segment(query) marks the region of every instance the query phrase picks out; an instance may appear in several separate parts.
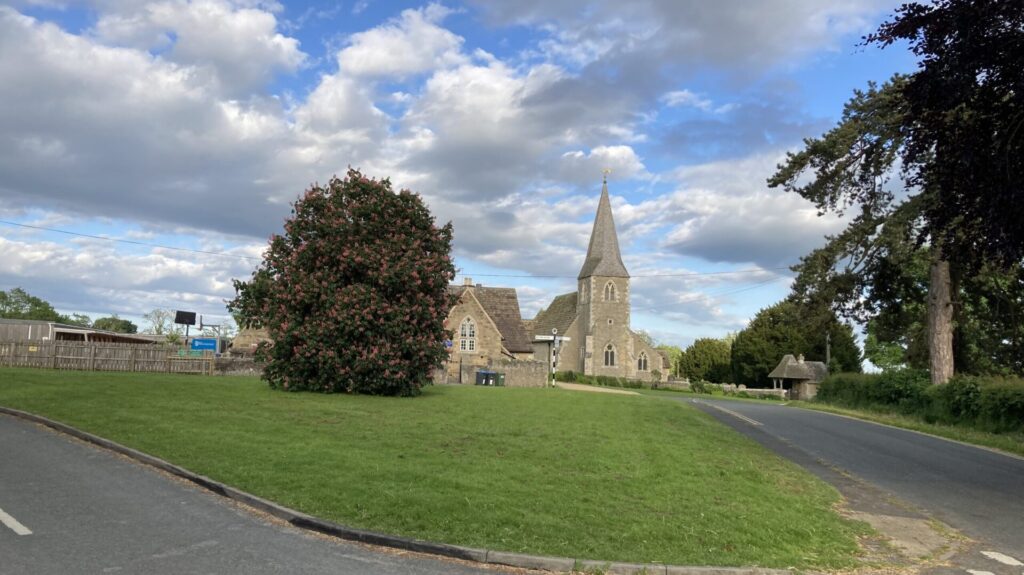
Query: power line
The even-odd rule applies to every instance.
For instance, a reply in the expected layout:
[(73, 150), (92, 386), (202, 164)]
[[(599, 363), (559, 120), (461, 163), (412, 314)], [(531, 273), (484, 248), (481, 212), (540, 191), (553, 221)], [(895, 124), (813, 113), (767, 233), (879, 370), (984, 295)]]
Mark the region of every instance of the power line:
[[(120, 238), (115, 238), (15, 222), (0, 219), (0, 224), (87, 238), (139, 246), (163, 249), (176, 251), (242, 259), (252, 261), (262, 261), (261, 257), (249, 256), (224, 252), (219, 252), (164, 245)], [(642, 274), (630, 276), (634, 278), (679, 277), (688, 277), (730, 275), (768, 271), (789, 270), (789, 266), (712, 272), (692, 272), (673, 274)], [(469, 272), (460, 272), (458, 276), (535, 279), (577, 279), (572, 275), (501, 274), (480, 274)]]
[(249, 260), (261, 261), (262, 258), (222, 252), (218, 252), (163, 245), (119, 238), (114, 238), (94, 235), (71, 231), (0, 220), (0, 224), (69, 235), (74, 236), (133, 245), (178, 251), (225, 257), (237, 258)]
[(699, 292), (685, 297), (672, 303), (662, 305), (646, 307), (640, 307), (632, 308), (636, 311), (655, 311), (662, 310), (699, 301), (701, 296), (714, 297), (720, 297), (732, 295), (759, 288), (789, 278), (781, 277), (777, 277), (771, 279), (752, 284), (715, 293)]
[[(630, 278), (673, 277), (711, 276), (718, 275), (731, 275), (764, 271), (789, 270), (790, 266), (781, 266), (783, 267), (759, 268), (755, 268), (740, 270), (712, 272), (693, 272), (674, 274), (645, 274), (631, 275)], [(578, 276), (570, 275), (542, 275), (520, 274), (480, 274), (469, 272), (459, 272), (455, 276), (474, 277), (526, 278), (537, 279), (576, 279)], [(773, 281), (778, 278), (773, 278)]]

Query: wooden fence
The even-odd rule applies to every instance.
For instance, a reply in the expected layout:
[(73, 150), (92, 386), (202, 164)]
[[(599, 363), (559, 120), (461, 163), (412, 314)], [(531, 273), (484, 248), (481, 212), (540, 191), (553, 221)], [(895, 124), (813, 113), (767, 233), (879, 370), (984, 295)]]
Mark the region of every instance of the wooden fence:
[(193, 352), (173, 346), (150, 344), (128, 344), (67, 341), (17, 342), (0, 342), (0, 366), (43, 368), (70, 370), (146, 372), (197, 374), (214, 374), (214, 356), (211, 351)]

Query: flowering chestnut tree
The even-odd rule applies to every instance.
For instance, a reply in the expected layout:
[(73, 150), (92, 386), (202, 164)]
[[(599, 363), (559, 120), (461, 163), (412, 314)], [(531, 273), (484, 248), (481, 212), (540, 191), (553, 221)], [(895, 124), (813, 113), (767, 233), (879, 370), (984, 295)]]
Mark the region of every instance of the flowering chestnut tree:
[(393, 192), (389, 179), (373, 180), (350, 168), (345, 179), (333, 178), (325, 187), (313, 186), (295, 203), (282, 235), (272, 236), (262, 262), (249, 282), (235, 281), (237, 296), (228, 306), (245, 324), (265, 326), (273, 343), (260, 348), (256, 353), (267, 363), (262, 377), (275, 389), (416, 396), (446, 355), (443, 343), (449, 335), (443, 324), (451, 303), (447, 287), (456, 272), (451, 259), (452, 225), (438, 226), (420, 197), (408, 191)]

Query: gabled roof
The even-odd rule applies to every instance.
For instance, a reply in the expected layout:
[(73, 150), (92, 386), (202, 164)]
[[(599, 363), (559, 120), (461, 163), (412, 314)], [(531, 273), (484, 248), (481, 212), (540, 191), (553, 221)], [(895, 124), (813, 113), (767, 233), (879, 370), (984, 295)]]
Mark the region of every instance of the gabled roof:
[(814, 382), (821, 382), (828, 376), (828, 368), (823, 362), (813, 361), (800, 361), (791, 354), (786, 354), (775, 369), (767, 376), (772, 379), (784, 379), (807, 380)]
[(605, 179), (603, 186), (588, 248), (587, 256), (579, 274), (578, 279), (594, 276), (623, 277), (628, 278), (629, 274), (622, 261), (609, 199), (607, 184)]
[(457, 297), (461, 297), (467, 289), (472, 289), (474, 295), (497, 328), (502, 337), (502, 344), (510, 353), (529, 353), (533, 351), (531, 340), (523, 324), (516, 291), (514, 288), (507, 288), (476, 286), (449, 286), (449, 291)]
[(577, 291), (557, 296), (546, 309), (541, 310), (533, 320), (531, 335), (550, 335), (553, 328), (558, 330), (559, 334), (565, 334), (577, 315)]

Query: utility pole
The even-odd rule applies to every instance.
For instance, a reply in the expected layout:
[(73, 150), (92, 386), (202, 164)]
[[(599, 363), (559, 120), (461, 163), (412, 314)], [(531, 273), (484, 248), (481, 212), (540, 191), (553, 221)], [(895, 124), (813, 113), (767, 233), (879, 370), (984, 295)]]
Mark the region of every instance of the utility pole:
[(830, 332), (826, 332), (826, 367), (830, 367), (831, 356), (830, 341)]

